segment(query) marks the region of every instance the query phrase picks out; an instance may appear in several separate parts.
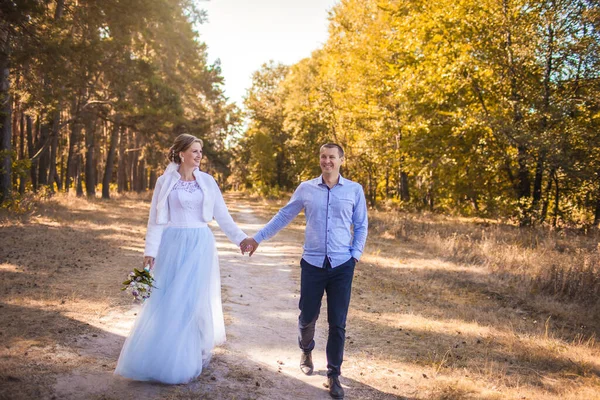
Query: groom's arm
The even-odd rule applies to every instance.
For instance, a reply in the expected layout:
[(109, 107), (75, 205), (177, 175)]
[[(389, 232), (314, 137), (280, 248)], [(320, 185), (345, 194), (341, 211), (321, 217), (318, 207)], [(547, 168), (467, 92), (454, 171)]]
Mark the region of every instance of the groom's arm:
[(303, 193), (305, 189), (304, 185), (302, 182), (295, 191), (290, 200), (284, 207), (280, 209), (276, 215), (253, 237), (259, 245), (262, 241), (267, 240), (272, 237), (291, 222), (300, 212), (304, 208)]
[(357, 200), (354, 212), (352, 217), (354, 234), (351, 252), (352, 256), (357, 261), (359, 260), (363, 252), (367, 237), (368, 223), (366, 200), (362, 186), (359, 185), (359, 189), (356, 194)]

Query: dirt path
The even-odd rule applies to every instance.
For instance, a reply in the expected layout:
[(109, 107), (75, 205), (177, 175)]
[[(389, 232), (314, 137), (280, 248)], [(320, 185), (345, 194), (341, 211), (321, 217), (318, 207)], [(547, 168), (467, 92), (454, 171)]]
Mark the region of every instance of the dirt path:
[[(251, 398), (310, 399), (327, 398), (321, 385), (324, 378), (314, 377), (310, 379), (299, 372), (297, 366), (298, 350), (293, 346), (296, 329), (296, 299), (297, 285), (292, 274), (293, 267), (288, 260), (298, 259), (300, 247), (284, 235), (280, 240), (261, 247), (261, 251), (251, 258), (242, 256), (234, 245), (230, 243), (218, 227), (213, 227), (219, 250), (223, 292), (223, 303), (227, 324), (228, 343), (215, 351), (215, 358), (200, 380), (175, 389), (164, 385), (142, 384), (114, 376), (109, 372), (96, 373), (83, 371), (59, 377), (55, 387), (57, 398), (82, 398), (82, 394), (119, 398), (127, 396), (134, 398), (163, 398), (170, 395), (177, 397), (185, 393), (192, 395), (206, 395), (212, 398)], [(118, 357), (122, 343), (132, 325), (139, 308), (135, 306), (123, 313), (122, 308), (110, 310), (100, 319), (106, 331), (113, 334), (102, 337), (81, 348), (83, 353), (109, 359)], [(241, 228), (249, 232), (255, 231), (263, 221), (254, 215), (248, 203), (238, 198), (229, 200), (231, 211)]]

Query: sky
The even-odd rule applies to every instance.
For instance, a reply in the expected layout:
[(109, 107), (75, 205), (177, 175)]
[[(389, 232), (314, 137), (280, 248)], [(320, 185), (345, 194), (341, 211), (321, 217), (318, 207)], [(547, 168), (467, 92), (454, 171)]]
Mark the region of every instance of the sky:
[(327, 41), (328, 12), (338, 0), (196, 0), (198, 7), (207, 11), (208, 21), (198, 27), (200, 39), (208, 45), (208, 58), (210, 63), (214, 62), (217, 58), (221, 60), (222, 75), (225, 79), (225, 95), (232, 101), (242, 106), (243, 97), (251, 84), (251, 76), (262, 64), (271, 60), (289, 65), (293, 64), (310, 55), (312, 51), (322, 46)]

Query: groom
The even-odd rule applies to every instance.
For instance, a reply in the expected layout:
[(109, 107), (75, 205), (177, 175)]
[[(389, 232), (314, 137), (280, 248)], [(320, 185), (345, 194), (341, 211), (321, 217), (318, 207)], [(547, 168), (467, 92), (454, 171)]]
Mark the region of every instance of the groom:
[(355, 265), (362, 255), (367, 235), (367, 208), (362, 185), (344, 178), (340, 174), (340, 167), (344, 160), (344, 152), (341, 146), (330, 142), (320, 147), (320, 166), (323, 174), (318, 178), (302, 182), (295, 191), (290, 200), (254, 237), (245, 239), (240, 246), (242, 250), (250, 249), (251, 256), (261, 242), (270, 238), (286, 226), (304, 209), (306, 218), (305, 240), (301, 262), (301, 294), (299, 303), (300, 313), (298, 324), (299, 328), (298, 342), (302, 351), (300, 365), (301, 370), (308, 375), (312, 374), (314, 368), (311, 353), (315, 346), (315, 325), (319, 315), (323, 293), (327, 292), (327, 304), (329, 331), (326, 350), (329, 390), (331, 397), (338, 399), (344, 398), (344, 392), (339, 381), (345, 341), (345, 328), (351, 293), (351, 287)]

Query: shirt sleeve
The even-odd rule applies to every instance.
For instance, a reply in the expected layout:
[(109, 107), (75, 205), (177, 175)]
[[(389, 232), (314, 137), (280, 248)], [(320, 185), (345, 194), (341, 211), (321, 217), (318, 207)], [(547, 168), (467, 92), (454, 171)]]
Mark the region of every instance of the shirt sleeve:
[(156, 218), (158, 197), (163, 183), (163, 180), (159, 178), (156, 183), (152, 198), (149, 215), (146, 234), (144, 255), (150, 257), (156, 257), (161, 240), (163, 230), (165, 225), (161, 224), (157, 224)]
[(363, 189), (361, 185), (358, 185), (359, 188), (357, 192), (357, 201), (352, 219), (354, 231), (354, 234), (351, 252), (352, 257), (359, 260), (362, 255), (366, 241), (368, 228), (368, 222), (366, 201)]
[(246, 238), (247, 236), (236, 224), (231, 216), (225, 203), (224, 199), (216, 181), (213, 181), (213, 186), (215, 194), (214, 218), (229, 240), (237, 246), (239, 246), (242, 240)]
[(304, 207), (303, 195), (304, 187), (303, 189), (304, 184), (300, 184), (293, 194), (289, 202), (282, 208), (278, 212), (253, 238), (259, 243), (272, 237), (289, 224), (300, 212)]

